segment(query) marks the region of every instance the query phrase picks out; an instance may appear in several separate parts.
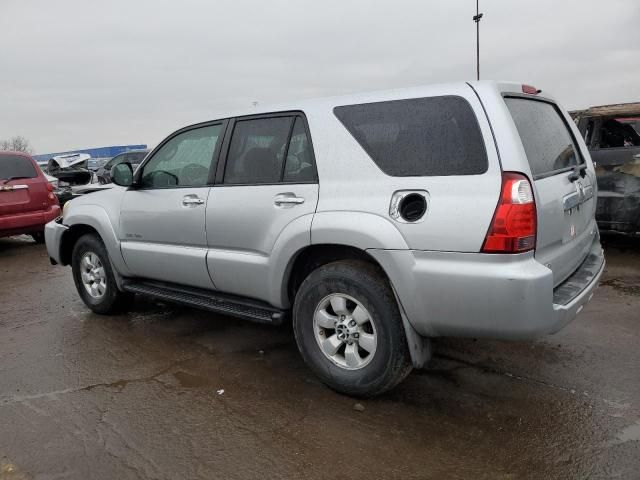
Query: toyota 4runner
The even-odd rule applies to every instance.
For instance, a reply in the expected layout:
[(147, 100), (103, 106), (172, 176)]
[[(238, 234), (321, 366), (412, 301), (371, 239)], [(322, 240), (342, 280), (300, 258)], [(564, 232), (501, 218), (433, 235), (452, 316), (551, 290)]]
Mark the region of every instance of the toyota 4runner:
[(67, 202), (62, 217), (46, 225), (46, 246), (53, 263), (72, 266), (74, 282), (84, 303), (96, 313), (108, 314), (125, 309), (135, 293), (260, 322), (279, 324), (290, 316), (299, 350), (309, 367), (332, 388), (351, 395), (376, 395), (397, 385), (413, 367), (422, 367), (430, 357), (430, 338), (442, 336), (530, 339), (557, 331), (573, 319), (592, 297), (605, 263), (595, 222), (596, 180), (588, 150), (570, 117), (551, 96), (530, 86), (510, 83), (479, 82), (444, 85), (309, 101), (244, 115), (232, 115), (180, 129), (160, 143), (134, 172), (124, 162), (110, 172), (116, 187)]

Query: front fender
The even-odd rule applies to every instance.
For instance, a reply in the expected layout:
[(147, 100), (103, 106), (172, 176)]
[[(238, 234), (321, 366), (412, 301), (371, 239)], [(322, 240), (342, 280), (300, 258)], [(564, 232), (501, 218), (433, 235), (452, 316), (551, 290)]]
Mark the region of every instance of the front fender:
[(116, 272), (122, 276), (128, 276), (130, 273), (124, 261), (121, 251), (119, 238), (106, 210), (102, 206), (93, 204), (82, 204), (78, 205), (74, 205), (64, 217), (64, 224), (72, 229), (74, 225), (86, 225), (91, 227), (97, 231), (101, 238), (108, 252), (112, 265)]

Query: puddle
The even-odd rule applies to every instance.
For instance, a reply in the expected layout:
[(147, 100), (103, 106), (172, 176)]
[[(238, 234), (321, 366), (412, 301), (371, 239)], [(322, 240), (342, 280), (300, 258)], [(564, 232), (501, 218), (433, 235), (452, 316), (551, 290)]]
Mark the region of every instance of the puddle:
[(624, 443), (630, 441), (640, 441), (640, 421), (637, 421), (636, 423), (625, 428), (617, 435), (617, 438), (620, 443)]
[(599, 282), (602, 285), (609, 286), (622, 293), (628, 294), (629, 295), (640, 296), (640, 287), (637, 283), (633, 282), (626, 281), (618, 278), (614, 278), (607, 280)]
[(194, 388), (206, 386), (210, 383), (207, 378), (195, 375), (182, 371), (178, 371), (173, 373), (173, 375), (180, 385), (181, 387), (188, 388)]

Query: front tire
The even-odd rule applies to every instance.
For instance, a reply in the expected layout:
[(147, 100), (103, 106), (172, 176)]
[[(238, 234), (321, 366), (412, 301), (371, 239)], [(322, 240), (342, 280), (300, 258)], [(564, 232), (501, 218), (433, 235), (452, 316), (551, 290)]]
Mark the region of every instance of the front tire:
[(130, 305), (132, 298), (132, 294), (119, 291), (116, 284), (114, 275), (105, 246), (99, 237), (94, 234), (86, 234), (79, 238), (74, 246), (72, 254), (72, 269), (75, 286), (84, 303), (95, 313), (108, 315), (125, 311)]
[(386, 278), (374, 266), (362, 261), (341, 261), (325, 265), (315, 270), (304, 280), (297, 293), (293, 309), (293, 326), (298, 347), (306, 363), (330, 388), (349, 395), (366, 397), (380, 394), (394, 387), (408, 375), (412, 368), (401, 316), (395, 298)]

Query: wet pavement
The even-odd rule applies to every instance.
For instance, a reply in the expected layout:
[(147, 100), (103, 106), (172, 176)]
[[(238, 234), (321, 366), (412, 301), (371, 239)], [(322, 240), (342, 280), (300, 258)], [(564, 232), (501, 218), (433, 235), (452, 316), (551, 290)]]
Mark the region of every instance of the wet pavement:
[[(435, 344), (435, 356), (428, 369), (414, 373), (392, 392), (373, 400), (357, 400), (334, 393), (322, 385), (302, 363), (288, 327), (266, 327), (184, 308), (138, 300), (131, 314), (103, 318), (87, 311), (74, 290), (70, 269), (50, 266), (44, 247), (24, 238), (0, 240), (0, 480), (35, 479), (316, 478), (393, 479), (640, 478), (640, 242), (607, 241), (608, 268), (602, 286), (578, 318), (560, 333), (535, 342), (508, 342), (440, 339)], [(364, 411), (353, 409), (360, 402)]]

